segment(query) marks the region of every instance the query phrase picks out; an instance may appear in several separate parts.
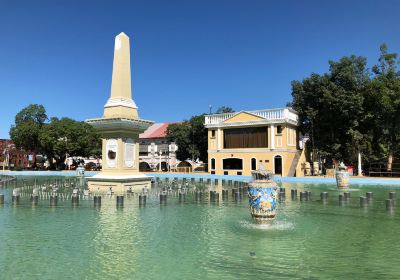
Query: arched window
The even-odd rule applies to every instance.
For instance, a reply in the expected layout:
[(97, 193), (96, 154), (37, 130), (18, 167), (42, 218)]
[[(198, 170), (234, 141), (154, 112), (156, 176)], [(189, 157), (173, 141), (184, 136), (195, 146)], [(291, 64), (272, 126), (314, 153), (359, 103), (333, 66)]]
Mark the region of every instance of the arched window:
[(183, 161), (181, 162), (176, 166), (179, 167), (192, 167), (191, 163), (187, 161)]
[(140, 162), (139, 167), (139, 171), (144, 172), (152, 171), (151, 170), (150, 165), (146, 162)]
[(192, 172), (193, 168), (191, 163), (187, 161), (184, 161), (180, 162), (177, 166), (177, 170), (180, 172), (185, 172), (183, 173)]
[(215, 160), (213, 157), (211, 160), (211, 169), (214, 170), (215, 168)]
[(257, 162), (256, 158), (252, 158), (251, 161), (251, 170), (256, 170), (257, 168)]
[(243, 168), (243, 160), (238, 158), (230, 158), (226, 159), (223, 159), (223, 169), (226, 170), (242, 170)]

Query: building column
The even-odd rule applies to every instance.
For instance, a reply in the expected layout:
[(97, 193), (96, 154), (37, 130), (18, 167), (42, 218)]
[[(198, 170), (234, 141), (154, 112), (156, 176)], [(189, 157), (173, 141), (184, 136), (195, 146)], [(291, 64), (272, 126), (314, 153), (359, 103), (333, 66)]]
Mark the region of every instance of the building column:
[(217, 133), (218, 134), (217, 137), (217, 150), (220, 150), (221, 148), (221, 130), (219, 127)]
[(270, 127), (270, 149), (275, 149), (275, 142), (274, 144), (275, 136), (275, 131), (273, 123)]

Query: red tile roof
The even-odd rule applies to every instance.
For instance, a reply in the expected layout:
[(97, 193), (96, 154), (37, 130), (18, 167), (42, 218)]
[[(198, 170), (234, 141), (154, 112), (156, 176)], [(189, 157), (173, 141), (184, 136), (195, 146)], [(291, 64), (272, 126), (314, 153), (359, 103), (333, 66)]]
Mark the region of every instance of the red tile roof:
[(154, 138), (165, 138), (166, 136), (167, 129), (170, 123), (156, 123), (152, 125), (148, 128), (148, 129), (139, 135), (140, 140), (141, 139)]

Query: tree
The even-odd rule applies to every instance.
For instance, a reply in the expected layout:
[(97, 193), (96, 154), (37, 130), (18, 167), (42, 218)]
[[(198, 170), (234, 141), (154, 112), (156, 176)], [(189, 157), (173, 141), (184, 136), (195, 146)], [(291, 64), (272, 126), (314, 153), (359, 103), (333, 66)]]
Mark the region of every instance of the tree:
[[(90, 156), (99, 156), (101, 153), (101, 145), (100, 138), (92, 126), (84, 122), (80, 122), (67, 118), (57, 119), (59, 118), (52, 118), (50, 122), (44, 126), (40, 132), (39, 138), (43, 152), (46, 154), (52, 168), (62, 169), (67, 156), (81, 156), (85, 157)], [(55, 161), (55, 165), (54, 167), (53, 161)]]
[(312, 136), (312, 145), (319, 150), (320, 154), (354, 163), (356, 153), (363, 151), (363, 158), (370, 162), (387, 159), (387, 169), (391, 171), (393, 159), (400, 156), (400, 76), (397, 67), (398, 61), (396, 53), (389, 53), (386, 44), (381, 44), (379, 62), (372, 69), (372, 74), (366, 69), (366, 58), (352, 56), (343, 58), (337, 62), (329, 61), (330, 67), (329, 72), (322, 75), (314, 74), (300, 82), (296, 81), (292, 82), (292, 92), (293, 100), (291, 104), (299, 113), (301, 131)]
[(205, 121), (205, 114), (200, 115), (192, 117), (189, 122), (190, 124), (192, 136), (192, 159), (196, 159), (199, 158), (202, 162), (207, 162), (208, 154), (208, 138), (207, 134), (208, 130), (206, 129), (204, 125)]
[[(15, 119), (15, 124), (11, 127), (10, 132), (10, 137), (18, 149), (22, 149), (26, 151), (34, 152), (36, 154), (40, 152), (39, 134), (47, 118), (46, 112), (45, 108), (41, 105), (36, 104), (32, 104), (22, 109), (16, 116)], [(33, 167), (37, 166), (36, 165), (36, 157), (33, 158)]]
[(231, 113), (235, 111), (230, 107), (224, 106), (222, 106), (218, 108), (216, 112), (216, 114), (227, 113)]
[(182, 161), (186, 160), (191, 158), (192, 156), (190, 149), (191, 141), (192, 138), (190, 137), (191, 133), (191, 129), (190, 124), (187, 120), (182, 123), (170, 124), (167, 129), (167, 138), (168, 138), (170, 142), (175, 142), (178, 146), (176, 153), (177, 158)]
[(374, 124), (376, 141), (375, 142), (387, 159), (388, 165), (388, 170), (391, 170), (396, 151), (400, 150), (400, 78), (398, 74), (396, 66), (399, 62), (397, 59), (397, 53), (388, 53), (388, 48), (386, 44), (382, 44), (380, 47), (380, 52), (379, 63), (372, 68), (373, 72), (375, 75), (372, 81), (368, 97), (369, 98), (370, 108), (374, 115)]
[[(208, 132), (204, 125), (205, 119), (206, 114), (200, 114), (202, 115), (192, 116), (190, 120), (186, 120), (182, 123), (178, 124), (172, 124), (168, 126), (167, 132), (167, 136), (169, 140), (175, 142), (178, 147), (177, 153), (177, 158), (182, 161), (189, 159), (193, 160), (199, 159), (204, 162), (207, 162), (208, 156)], [(220, 106), (216, 112), (217, 114), (235, 112), (231, 107), (224, 106)]]
[(201, 161), (206, 162), (207, 160), (208, 154), (207, 150), (208, 146), (207, 130), (204, 125), (205, 118), (205, 114), (201, 114), (203, 115), (194, 116), (189, 120), (179, 124), (172, 124), (168, 126), (167, 132), (167, 136), (169, 140), (175, 142), (178, 147), (177, 153), (177, 158), (182, 161), (189, 159), (195, 161), (198, 157)]
[(292, 81), (292, 93), (293, 99), (291, 106), (298, 111), (300, 120), (300, 129), (303, 133), (311, 135), (311, 146), (315, 149), (313, 155), (315, 155), (317, 150), (320, 155), (324, 157), (340, 159), (353, 164), (357, 161), (357, 154), (368, 146), (368, 134), (366, 122), (368, 117), (364, 110), (364, 98), (370, 77), (366, 67), (366, 58), (353, 55), (349, 57), (344, 57), (337, 62), (329, 61), (330, 68), (328, 73), (322, 75), (314, 74), (302, 81)]

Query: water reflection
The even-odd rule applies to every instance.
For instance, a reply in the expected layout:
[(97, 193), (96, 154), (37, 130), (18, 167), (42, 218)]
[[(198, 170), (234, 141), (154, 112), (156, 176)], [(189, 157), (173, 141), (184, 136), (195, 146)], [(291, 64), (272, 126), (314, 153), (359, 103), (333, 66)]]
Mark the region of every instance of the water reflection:
[[(5, 267), (1, 279), (55, 279), (59, 278), (86, 279), (276, 279), (312, 278), (317, 279), (349, 278), (370, 279), (399, 279), (400, 269), (397, 265), (400, 254), (398, 235), (400, 227), (398, 210), (386, 211), (385, 202), (389, 190), (397, 188), (380, 188), (372, 186), (357, 186), (344, 206), (338, 205), (338, 189), (329, 190), (329, 185), (284, 184), (287, 194), (294, 188), (313, 191), (313, 199), (309, 201), (292, 200), (288, 194), (284, 203), (278, 205), (279, 216), (270, 224), (261, 225), (254, 223), (250, 216), (246, 197), (236, 203), (229, 192), (228, 199), (223, 201), (220, 194), (220, 203), (210, 203), (207, 196), (200, 202), (196, 202), (193, 194), (187, 194), (185, 203), (179, 203), (177, 196), (170, 195), (165, 206), (160, 208), (159, 197), (148, 195), (146, 207), (139, 207), (137, 196), (126, 197), (122, 209), (116, 209), (116, 198), (102, 197), (101, 208), (93, 208), (93, 201), (80, 201), (79, 206), (74, 208), (69, 200), (60, 200), (57, 207), (49, 207), (49, 200), (40, 200), (38, 207), (32, 207), (29, 197), (22, 197), (20, 206), (11, 207), (11, 193), (4, 189), (6, 203), (0, 210), (0, 264)], [(374, 192), (374, 203), (362, 208), (359, 205), (359, 197), (369, 191)], [(319, 196), (321, 191), (328, 191), (329, 195), (326, 204), (321, 203)], [(220, 184), (211, 187), (221, 192), (226, 186)]]
[(117, 209), (115, 205), (115, 196), (108, 199), (103, 198), (101, 207), (95, 210), (98, 216), (95, 235), (93, 239), (94, 258), (91, 264), (91, 270), (95, 277), (104, 277), (107, 275), (110, 277), (115, 277), (117, 271), (120, 277), (129, 277), (130, 272), (135, 271), (135, 267), (139, 262), (138, 252), (136, 247), (138, 239), (142, 239), (144, 233), (140, 231), (140, 227), (136, 218), (135, 210), (131, 209)]

